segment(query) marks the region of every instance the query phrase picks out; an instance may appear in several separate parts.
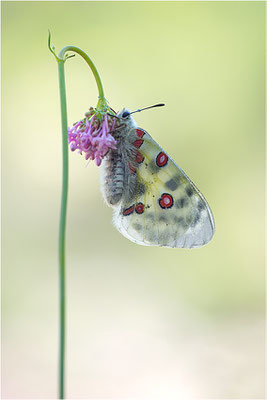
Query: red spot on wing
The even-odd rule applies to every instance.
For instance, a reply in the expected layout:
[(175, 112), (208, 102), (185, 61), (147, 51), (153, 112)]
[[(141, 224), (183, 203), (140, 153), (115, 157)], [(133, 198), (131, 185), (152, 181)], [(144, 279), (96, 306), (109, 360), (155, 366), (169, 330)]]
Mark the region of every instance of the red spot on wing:
[(156, 162), (157, 166), (161, 167), (166, 165), (168, 161), (168, 157), (164, 152), (160, 152), (157, 156), (156, 158)]
[(123, 215), (126, 216), (127, 216), (133, 213), (134, 209), (134, 205), (133, 205), (128, 208), (123, 210)]
[(143, 139), (138, 139), (134, 141), (133, 144), (136, 148), (140, 148), (143, 143)]
[(170, 194), (166, 193), (163, 193), (159, 199), (159, 203), (160, 207), (164, 209), (171, 208), (173, 205), (173, 198)]
[(136, 133), (139, 138), (142, 138), (144, 136), (145, 132), (139, 129), (136, 129)]
[(136, 155), (135, 158), (136, 162), (140, 164), (141, 163), (144, 161), (144, 156), (138, 151), (136, 151)]
[(140, 203), (137, 204), (135, 208), (136, 213), (138, 214), (142, 214), (144, 211), (144, 204), (140, 202)]
[(129, 169), (131, 174), (135, 174), (136, 173), (136, 169), (130, 161), (128, 164), (129, 165)]

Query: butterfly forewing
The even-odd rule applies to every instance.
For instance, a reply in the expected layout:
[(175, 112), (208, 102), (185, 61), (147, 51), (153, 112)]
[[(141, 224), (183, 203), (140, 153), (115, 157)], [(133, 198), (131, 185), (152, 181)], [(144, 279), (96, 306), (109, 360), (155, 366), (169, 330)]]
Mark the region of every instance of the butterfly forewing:
[[(182, 170), (175, 163), (168, 155), (152, 138), (147, 132), (139, 128), (132, 128), (128, 135), (134, 159), (130, 159), (125, 168), (125, 178), (122, 199), (115, 209), (114, 214), (114, 223), (118, 230), (126, 237), (136, 243), (144, 245), (191, 248), (203, 246), (211, 240), (214, 232), (214, 224), (212, 214), (208, 205), (203, 196)], [(135, 183), (134, 188), (126, 184), (135, 173)]]

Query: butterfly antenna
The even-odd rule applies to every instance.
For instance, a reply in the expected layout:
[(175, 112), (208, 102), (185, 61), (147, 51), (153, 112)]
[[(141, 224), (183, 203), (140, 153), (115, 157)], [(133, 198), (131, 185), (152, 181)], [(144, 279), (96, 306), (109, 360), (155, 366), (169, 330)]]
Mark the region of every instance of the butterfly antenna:
[(109, 113), (106, 114), (112, 117), (116, 118), (120, 120), (121, 119), (117, 116)]
[(166, 105), (162, 103), (161, 103), (151, 106), (136, 110), (130, 113), (131, 114), (138, 112), (142, 112), (141, 111), (156, 107), (161, 107)]

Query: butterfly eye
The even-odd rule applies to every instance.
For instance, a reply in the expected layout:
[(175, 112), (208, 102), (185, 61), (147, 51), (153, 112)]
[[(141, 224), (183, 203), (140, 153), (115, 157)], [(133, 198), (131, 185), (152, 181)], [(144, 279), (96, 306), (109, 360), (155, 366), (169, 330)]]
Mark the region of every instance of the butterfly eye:
[(130, 112), (129, 111), (125, 111), (122, 115), (122, 118), (127, 118), (130, 114)]

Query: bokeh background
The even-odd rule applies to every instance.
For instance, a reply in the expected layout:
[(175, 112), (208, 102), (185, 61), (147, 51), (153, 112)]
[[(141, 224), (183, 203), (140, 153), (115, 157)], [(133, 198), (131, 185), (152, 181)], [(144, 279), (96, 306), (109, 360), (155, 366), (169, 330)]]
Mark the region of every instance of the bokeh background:
[[(57, 393), (58, 321), (58, 276), (57, 249), (61, 180), (61, 133), (57, 65), (47, 46), (48, 27), (57, 50), (72, 43), (87, 52), (94, 61), (102, 77), (106, 96), (113, 108), (118, 110), (125, 106), (134, 109), (160, 102), (167, 103), (165, 108), (146, 111), (135, 116), (139, 125), (148, 131), (186, 172), (204, 194), (214, 212), (216, 231), (213, 241), (203, 248), (193, 250), (141, 247), (127, 240), (112, 226), (112, 212), (101, 199), (98, 168), (75, 153), (70, 153), (70, 181), (67, 232), (67, 394), (69, 398), (163, 398), (264, 398), (264, 44), (264, 2), (2, 2), (2, 327), (2, 398), (55, 398)], [(66, 63), (68, 117), (70, 125), (81, 118), (86, 110), (97, 103), (97, 90), (92, 74), (83, 60), (77, 56)]]

